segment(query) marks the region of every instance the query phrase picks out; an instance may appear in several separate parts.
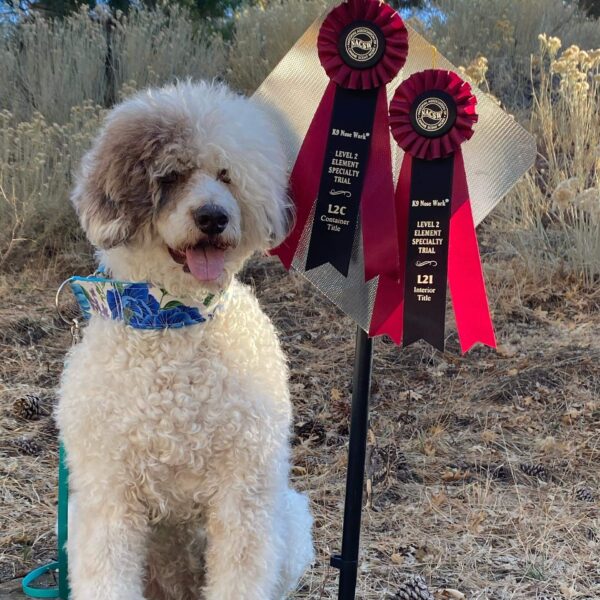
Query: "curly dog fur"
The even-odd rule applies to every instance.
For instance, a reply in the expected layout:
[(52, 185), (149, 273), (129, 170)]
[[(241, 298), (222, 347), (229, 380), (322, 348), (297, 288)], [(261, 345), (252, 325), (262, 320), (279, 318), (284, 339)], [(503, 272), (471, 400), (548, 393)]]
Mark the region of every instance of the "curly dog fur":
[[(289, 432), (292, 412), (287, 383), (287, 366), (274, 329), (249, 289), (233, 278), (250, 254), (270, 248), (284, 237), (287, 229), (286, 162), (280, 141), (264, 110), (221, 85), (182, 83), (141, 93), (113, 109), (91, 150), (84, 158), (72, 199), (88, 238), (98, 248), (99, 260), (117, 280), (153, 282), (196, 307), (209, 291), (227, 290), (221, 311), (207, 324), (155, 331), (133, 329), (120, 322), (93, 316), (81, 342), (70, 351), (63, 376), (57, 418), (67, 453), (72, 495), (68, 549), (73, 600), (203, 599), (208, 600), (279, 600), (287, 595), (312, 560), (311, 519), (307, 499), (289, 488)], [(225, 229), (205, 233), (197, 212), (208, 205), (226, 218)], [(192, 258), (206, 252), (204, 276)]]

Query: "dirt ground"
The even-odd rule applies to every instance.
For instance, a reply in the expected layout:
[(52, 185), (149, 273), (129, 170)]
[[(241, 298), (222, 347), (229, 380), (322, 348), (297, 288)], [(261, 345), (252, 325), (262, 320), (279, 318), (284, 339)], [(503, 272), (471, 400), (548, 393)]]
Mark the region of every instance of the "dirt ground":
[[(600, 599), (600, 359), (600, 296), (564, 291), (511, 299), (510, 293), (495, 294), (494, 315), (500, 346), (498, 353), (481, 347), (462, 357), (451, 325), (445, 354), (419, 344), (403, 350), (383, 339), (376, 340), (368, 467), (370, 492), (364, 514), (358, 598), (368, 600), (391, 598), (408, 576), (421, 573), (437, 599), (462, 597), (446, 589), (458, 590), (469, 599)], [(50, 414), (65, 352), (71, 335), (54, 319), (53, 296), (61, 277), (50, 271), (0, 277), (0, 582), (25, 575), (26, 571), (55, 557), (56, 435)], [(340, 546), (355, 326), (299, 276), (289, 276), (272, 258), (253, 261), (242, 277), (255, 288), (263, 306), (275, 322), (290, 361), (295, 415), (293, 485), (309, 494), (314, 514), (318, 560), (294, 598), (311, 600), (336, 598), (337, 573), (327, 565)], [(27, 419), (22, 398), (29, 394), (40, 399), (40, 414)]]

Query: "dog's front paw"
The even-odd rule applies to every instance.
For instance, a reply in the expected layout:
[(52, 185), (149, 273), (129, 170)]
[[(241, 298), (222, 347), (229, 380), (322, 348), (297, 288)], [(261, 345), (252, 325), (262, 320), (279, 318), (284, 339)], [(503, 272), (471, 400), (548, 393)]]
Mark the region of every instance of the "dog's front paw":
[(71, 586), (70, 600), (147, 600), (138, 590), (133, 590), (118, 582), (112, 582), (104, 581), (100, 583), (94, 581), (86, 580), (80, 585), (76, 584)]
[(279, 598), (275, 599), (272, 593), (266, 590), (263, 586), (257, 585), (255, 581), (252, 581), (252, 574), (246, 573), (244, 579), (240, 578), (236, 581), (224, 581), (208, 587), (205, 591), (205, 600), (282, 600)]

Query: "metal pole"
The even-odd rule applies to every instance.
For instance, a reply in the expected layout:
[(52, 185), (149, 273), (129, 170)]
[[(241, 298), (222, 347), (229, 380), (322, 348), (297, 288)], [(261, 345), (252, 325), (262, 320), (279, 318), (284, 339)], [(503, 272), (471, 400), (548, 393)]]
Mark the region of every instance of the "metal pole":
[(372, 356), (372, 341), (359, 326), (357, 331), (353, 381), (352, 406), (344, 515), (342, 549), (342, 554), (331, 557), (331, 566), (340, 569), (339, 590), (338, 600), (354, 600), (356, 590), (363, 490), (368, 423), (368, 410), (371, 382)]

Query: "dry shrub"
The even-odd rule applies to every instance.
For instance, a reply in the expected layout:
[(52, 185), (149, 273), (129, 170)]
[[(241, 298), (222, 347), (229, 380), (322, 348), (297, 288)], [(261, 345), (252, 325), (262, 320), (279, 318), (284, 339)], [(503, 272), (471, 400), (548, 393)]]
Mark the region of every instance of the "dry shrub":
[(221, 76), (225, 72), (226, 60), (226, 47), (222, 38), (194, 22), (187, 11), (176, 5), (161, 9), (151, 10), (132, 10), (128, 16), (119, 16), (112, 36), (113, 40), (112, 47), (114, 55), (115, 85), (117, 89), (121, 87), (127, 82), (135, 82), (139, 88), (171, 82), (181, 78), (210, 79)]
[(10, 111), (16, 121), (29, 120), (35, 111), (41, 113), (50, 122), (65, 123), (70, 117), (71, 108), (89, 101), (102, 105), (114, 101), (115, 95), (125, 82), (134, 80), (139, 87), (162, 84), (182, 77), (213, 78), (222, 74), (225, 68), (226, 54), (224, 41), (193, 21), (186, 10), (176, 5), (150, 10), (133, 10), (126, 16), (118, 13), (115, 19), (101, 6), (92, 14), (83, 5), (80, 11), (62, 20), (46, 19), (39, 15), (23, 16), (21, 24), (5, 23), (0, 26), (0, 107)]
[(82, 104), (86, 100), (101, 101), (104, 93), (104, 62), (106, 54), (106, 43), (101, 24), (82, 10), (63, 20), (48, 20), (36, 14), (24, 18), (19, 26), (4, 23), (0, 38), (0, 107), (10, 111), (17, 121), (30, 119), (34, 112), (39, 112), (50, 122), (64, 122), (69, 118), (71, 107)]
[(18, 267), (26, 256), (34, 252), (41, 258), (53, 256), (57, 251), (70, 251), (82, 237), (73, 212), (67, 199), (72, 183), (72, 175), (98, 127), (102, 116), (102, 108), (89, 102), (72, 109), (67, 123), (63, 125), (51, 124), (39, 113), (34, 114), (33, 119), (13, 125), (13, 115), (5, 110), (0, 113), (0, 267)]
[(261, 5), (245, 7), (235, 13), (235, 32), (229, 55), (227, 79), (235, 88), (248, 93), (254, 91), (313, 21), (330, 5), (337, 4), (335, 0), (278, 0), (265, 6)]
[(509, 199), (504, 202), (494, 223), (502, 233), (502, 237), (524, 267), (519, 277), (546, 287), (555, 284), (558, 277), (576, 281), (591, 289), (600, 277), (600, 50), (586, 52), (573, 45), (559, 54), (561, 43), (558, 38), (539, 35), (539, 52), (532, 58), (533, 104), (530, 126), (538, 141), (539, 155), (535, 170), (531, 172), (519, 183)]
[(577, 43), (582, 48), (600, 47), (600, 28), (597, 20), (591, 20), (578, 10), (576, 3), (566, 3), (561, 0), (435, 0), (434, 4), (444, 16), (435, 16), (419, 28), (451, 60), (457, 64), (468, 63), (482, 55), (489, 59), (490, 71), (487, 77), (494, 92), (510, 109), (530, 104), (529, 66), (530, 56), (537, 51), (537, 35), (547, 32), (561, 38), (566, 45)]

